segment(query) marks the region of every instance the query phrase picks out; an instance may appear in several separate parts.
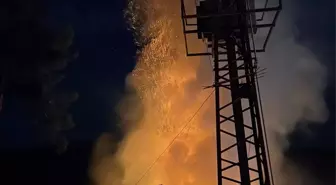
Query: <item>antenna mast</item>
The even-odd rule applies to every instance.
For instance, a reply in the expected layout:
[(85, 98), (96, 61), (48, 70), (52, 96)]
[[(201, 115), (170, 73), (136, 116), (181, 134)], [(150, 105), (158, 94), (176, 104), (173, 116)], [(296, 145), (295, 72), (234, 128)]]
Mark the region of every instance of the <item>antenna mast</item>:
[[(255, 4), (254, 0), (206, 0), (198, 2), (196, 6), (196, 14), (187, 14), (185, 9), (184, 0), (181, 0), (181, 15), (187, 56), (211, 56), (213, 61), (214, 71), (214, 83), (212, 87), (215, 88), (216, 128), (217, 164), (217, 169), (218, 185), (236, 184), (249, 185), (253, 184), (260, 185), (273, 185), (272, 175), (265, 131), (259, 94), (256, 53), (260, 52), (264, 52), (269, 39), (282, 6), (281, 0), (278, 1), (278, 6), (268, 7), (268, 0), (262, 8), (255, 8)], [(205, 40), (209, 52), (191, 53), (188, 47), (188, 36), (194, 34), (200, 39)], [(261, 48), (257, 49), (255, 45), (254, 37), (260, 29), (263, 31), (264, 39)], [(225, 91), (228, 91), (231, 96), (231, 100), (225, 103), (226, 99)], [(264, 19), (265, 15), (270, 15), (274, 18), (269, 22)]]

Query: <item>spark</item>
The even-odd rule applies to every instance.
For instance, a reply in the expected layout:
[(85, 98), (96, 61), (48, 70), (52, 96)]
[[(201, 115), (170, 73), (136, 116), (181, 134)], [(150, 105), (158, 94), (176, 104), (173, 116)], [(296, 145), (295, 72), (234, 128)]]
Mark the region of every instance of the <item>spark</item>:
[[(134, 31), (135, 41), (139, 47), (137, 58), (137, 65), (128, 79), (128, 83), (135, 88), (143, 103), (144, 115), (138, 124), (141, 128), (129, 134), (120, 153), (121, 161), (125, 162), (125, 177), (123, 181), (125, 185), (130, 185), (138, 180), (138, 178), (158, 156), (196, 110), (208, 94), (209, 90), (203, 90), (197, 76), (200, 65), (201, 58), (187, 58), (185, 54), (184, 43), (182, 36), (179, 14), (179, 1), (149, 0), (145, 1), (131, 0), (125, 14), (129, 21), (130, 29)], [(208, 177), (200, 179), (200, 175), (203, 171), (204, 164), (198, 164), (196, 159), (205, 152), (214, 154), (214, 143), (210, 147), (210, 151), (197, 151), (203, 144), (207, 144), (213, 136), (213, 130), (210, 126), (206, 129), (201, 128), (204, 123), (204, 113), (212, 113), (209, 104), (196, 116), (193, 124), (180, 136), (167, 153), (162, 156), (153, 168), (140, 184), (153, 184), (157, 183), (182, 185), (193, 184), (214, 184), (215, 178)], [(215, 171), (215, 155), (211, 156), (207, 160), (214, 168), (209, 171)], [(133, 158), (132, 154), (138, 156), (136, 163), (126, 163)], [(147, 147), (133, 147), (142, 143), (146, 143)], [(215, 173), (208, 175), (215, 177)], [(192, 166), (195, 170), (189, 170)]]

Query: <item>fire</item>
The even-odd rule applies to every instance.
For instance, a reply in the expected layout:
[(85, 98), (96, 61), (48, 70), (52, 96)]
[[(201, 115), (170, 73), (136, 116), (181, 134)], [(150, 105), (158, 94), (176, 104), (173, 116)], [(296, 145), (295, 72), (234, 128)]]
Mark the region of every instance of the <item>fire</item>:
[[(91, 172), (92, 178), (97, 185), (214, 185), (217, 181), (217, 175), (215, 141), (214, 101), (212, 97), (191, 121), (183, 132), (166, 151), (166, 148), (199, 108), (211, 91), (201, 89), (205, 86), (213, 84), (211, 65), (208, 58), (186, 58), (180, 14), (180, 0), (130, 0), (126, 13), (130, 25), (136, 37), (136, 42), (141, 48), (138, 53), (136, 67), (126, 80), (127, 86), (135, 90), (136, 94), (126, 94), (117, 109), (122, 119), (122, 127), (128, 131), (122, 143), (117, 143), (112, 135), (104, 134), (98, 141), (94, 151)], [(304, 48), (295, 42), (295, 36), (291, 32), (294, 19), (288, 14), (280, 23), (283, 27), (273, 37), (277, 44), (269, 45), (268, 53), (260, 56), (270, 74), (264, 81), (265, 89), (265, 117), (268, 127), (267, 131), (274, 132), (269, 137), (272, 161), (274, 169), (275, 184), (304, 184), (303, 179), (312, 179), (300, 174), (303, 169), (297, 168), (287, 161), (282, 153), (287, 141), (278, 139), (293, 129), (296, 123), (302, 119), (307, 120), (323, 119), (325, 107), (321, 103), (324, 75), (324, 67)], [(188, 43), (193, 51), (204, 50), (202, 42), (194, 38)], [(194, 9), (196, 0), (185, 0), (186, 8)], [(230, 172), (230, 177), (239, 180), (239, 174), (236, 169)], [(305, 76), (312, 73), (317, 80), (307, 82)], [(314, 116), (299, 116), (307, 110), (312, 110)], [(311, 68), (300, 68), (302, 61)], [(221, 138), (228, 145), (229, 140)], [(287, 66), (294, 66), (290, 71)], [(238, 157), (234, 155), (229, 157)], [(224, 183), (228, 185), (233, 183)]]
[[(136, 90), (143, 106), (143, 117), (137, 124), (139, 125), (136, 130), (130, 132), (118, 153), (120, 160), (124, 163), (125, 173), (123, 184), (136, 184), (140, 178), (144, 175), (139, 184), (153, 185), (162, 184), (186, 185), (191, 184), (214, 184), (216, 180), (215, 146), (211, 124), (212, 115), (206, 123), (203, 116), (212, 105), (211, 99), (193, 120), (190, 125), (169, 149), (155, 164), (149, 172), (144, 174), (165, 149), (172, 140), (193, 115), (210, 92), (202, 90), (202, 85), (199, 80), (199, 72), (201, 58), (186, 58), (179, 9), (179, 1), (149, 0), (151, 1), (131, 1), (130, 6), (137, 6), (141, 8), (128, 7), (132, 16), (143, 16), (146, 20), (142, 29), (135, 27), (135, 31), (141, 31), (138, 42), (150, 38), (150, 42), (145, 44), (139, 56), (136, 67), (127, 80)], [(204, 70), (209, 71), (206, 81), (211, 84), (211, 72), (209, 62)], [(194, 45), (202, 45), (195, 37)]]
[[(142, 112), (141, 118), (136, 120), (135, 127), (129, 130), (126, 138), (120, 145), (116, 155), (104, 157), (98, 163), (98, 167), (93, 169), (94, 178), (99, 185), (141, 185), (215, 185), (217, 181), (214, 128), (214, 101), (211, 97), (191, 121), (189, 120), (199, 108), (204, 100), (208, 97), (212, 90), (203, 90), (203, 86), (212, 84), (212, 76), (211, 65), (208, 58), (193, 57), (189, 58), (186, 57), (180, 14), (180, 0), (131, 0), (127, 12), (130, 24), (137, 37), (136, 41), (142, 48), (138, 55), (138, 59), (136, 67), (126, 80), (127, 85), (135, 89), (137, 96), (141, 100), (137, 102), (127, 99), (128, 103), (126, 107), (118, 110), (123, 120), (128, 123), (135, 112)], [(189, 125), (163, 155), (159, 157), (172, 140), (189, 121)], [(196, 50), (202, 50), (202, 42), (196, 38), (189, 44)], [(106, 147), (106, 137), (102, 137), (98, 144), (102, 148)], [(121, 174), (115, 169), (119, 166), (125, 170)], [(190, 0), (190, 6), (194, 7), (194, 1)]]

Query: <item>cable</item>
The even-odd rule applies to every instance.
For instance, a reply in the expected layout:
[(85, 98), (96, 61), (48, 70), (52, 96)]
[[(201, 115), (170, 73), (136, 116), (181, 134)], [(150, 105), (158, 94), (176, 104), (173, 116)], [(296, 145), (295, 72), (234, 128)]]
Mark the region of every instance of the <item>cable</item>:
[(258, 96), (259, 101), (258, 101), (260, 108), (260, 109), (262, 120), (263, 133), (265, 137), (264, 140), (265, 138), (265, 143), (267, 152), (267, 156), (269, 160), (268, 161), (270, 169), (271, 175), (270, 173), (271, 177), (271, 180), (273, 185), (274, 185), (274, 182), (273, 171), (270, 159), (269, 149), (267, 135), (266, 131), (265, 120), (263, 111), (263, 107), (261, 101), (261, 95), (258, 81), (258, 77), (256, 77), (257, 94)]
[[(186, 136), (184, 137), (188, 138), (189, 135), (188, 135), (191, 128), (191, 126), (190, 124), (187, 128), (186, 132), (185, 133)], [(214, 92), (209, 93), (212, 94)], [(210, 96), (211, 96), (211, 95), (210, 94)]]
[[(258, 75), (256, 75), (256, 83), (257, 89), (258, 103), (260, 108), (260, 112), (262, 120), (263, 134), (265, 138), (266, 151), (268, 159), (268, 163), (270, 170), (271, 173), (270, 173), (272, 184), (274, 185), (274, 181), (272, 165), (271, 166), (270, 158), (268, 142), (266, 131), (265, 121), (263, 109), (261, 100), (261, 96), (259, 84)], [(252, 41), (254, 52), (255, 58), (255, 63), (256, 69), (258, 65), (258, 60), (257, 58), (255, 45), (255, 41), (253, 33), (252, 34)], [(252, 21), (252, 16), (251, 14), (249, 15), (250, 21), (251, 32), (253, 32)], [(248, 0), (247, 3), (248, 7), (250, 10), (250, 5)], [(255, 68), (255, 72), (257, 72), (257, 68), (256, 70)], [(266, 6), (268, 2), (268, 0), (267, 1)], [(264, 16), (263, 14), (262, 16)]]
[[(209, 60), (209, 64), (212, 72), (213, 69), (213, 67), (212, 63), (211, 58), (212, 57), (208, 56)], [(190, 130), (190, 128), (189, 126), (186, 132), (186, 137), (188, 137), (188, 134)], [(214, 81), (213, 79), (212, 81)], [(205, 89), (205, 88), (204, 87), (204, 89)], [(213, 93), (213, 92), (212, 91), (212, 93)]]
[(257, 75), (256, 76), (256, 83), (258, 99), (258, 103), (260, 108), (260, 112), (262, 120), (263, 133), (262, 133), (264, 136), (266, 148), (267, 151), (266, 151), (268, 159), (269, 159), (268, 162), (270, 164), (268, 164), (270, 168), (270, 172), (272, 183), (274, 185), (274, 182), (273, 171), (270, 159), (269, 149), (267, 136), (265, 122), (264, 113), (262, 104), (261, 100), (261, 96), (259, 84), (258, 79), (259, 79)]
[(203, 101), (201, 105), (193, 115), (187, 122), (179, 132), (172, 140), (169, 144), (164, 150), (154, 161), (147, 169), (135, 184), (136, 185), (138, 185), (141, 181), (154, 166), (163, 155), (172, 145), (175, 141), (181, 134), (193, 119), (198, 113), (205, 104), (210, 98), (214, 92), (216, 90), (213, 90), (204, 101)]

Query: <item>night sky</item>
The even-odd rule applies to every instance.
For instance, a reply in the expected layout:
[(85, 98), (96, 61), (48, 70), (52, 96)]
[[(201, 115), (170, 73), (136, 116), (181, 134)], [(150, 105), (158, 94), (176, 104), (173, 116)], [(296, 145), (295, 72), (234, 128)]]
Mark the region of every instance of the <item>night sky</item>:
[[(89, 184), (88, 169), (93, 145), (98, 136), (107, 131), (119, 133), (118, 129), (109, 123), (118, 123), (118, 118), (113, 111), (113, 107), (123, 94), (126, 75), (134, 68), (136, 50), (131, 32), (127, 30), (127, 26), (123, 16), (126, 0), (45, 0), (44, 8), (47, 13), (46, 22), (53, 27), (57, 28), (65, 24), (72, 24), (75, 33), (74, 46), (79, 52), (79, 57), (66, 68), (66, 79), (61, 83), (62, 88), (71, 89), (77, 91), (79, 95), (79, 99), (72, 108), (73, 116), (77, 127), (66, 133), (70, 144), (68, 150), (63, 155), (58, 155), (53, 148), (35, 136), (36, 132), (24, 119), (18, 118), (19, 110), (8, 104), (9, 110), (0, 115), (1, 124), (0, 129), (1, 139), (0, 144), (1, 184), (11, 185), (12, 184), (75, 185)], [(311, 169), (318, 177), (332, 183), (335, 171), (335, 51), (335, 5), (333, 0), (318, 1), (312, 0), (296, 0), (296, 11), (295, 20), (297, 28), (296, 38), (299, 43), (309, 48), (328, 69), (328, 85), (325, 91), (325, 98), (330, 112), (328, 121), (324, 124), (317, 124), (309, 123), (307, 128), (314, 133), (314, 137), (310, 137), (301, 131), (300, 125), (293, 133), (288, 136), (291, 144), (285, 155), (299, 165)]]
[(79, 94), (79, 99), (72, 108), (76, 127), (66, 134), (70, 144), (67, 152), (61, 156), (56, 153), (53, 147), (46, 144), (34, 136), (35, 132), (31, 125), (16, 116), (17, 110), (8, 106), (11, 111), (3, 116), (1, 127), (1, 167), (2, 171), (1, 180), (7, 182), (2, 184), (52, 184), (88, 184), (88, 166), (94, 142), (102, 132), (111, 130), (117, 133), (111, 126), (110, 122), (116, 122), (117, 119), (113, 111), (114, 104), (120, 98), (124, 88), (124, 81), (127, 74), (135, 67), (135, 48), (133, 41), (132, 33), (127, 30), (126, 23), (123, 17), (123, 12), (126, 2), (122, 1), (101, 0), (95, 1), (91, 0), (87, 1), (77, 0), (71, 1), (63, 0), (44, 1), (48, 14), (47, 21), (56, 28), (69, 23), (73, 26), (75, 33), (74, 45), (79, 52), (79, 57), (67, 67), (66, 78), (61, 85), (65, 88), (76, 90)]
[(335, 2), (330, 0), (322, 2), (323, 1), (313, 1), (295, 0), (297, 12), (295, 19), (298, 31), (296, 38), (299, 43), (309, 48), (328, 69), (328, 85), (324, 93), (324, 95), (329, 111), (329, 119), (323, 125), (311, 123), (306, 126), (314, 137), (310, 137), (309, 134), (303, 134), (302, 129), (299, 128), (288, 136), (291, 142), (291, 146), (286, 153), (294, 162), (300, 166), (307, 167), (320, 179), (321, 179), (328, 184), (335, 184), (335, 116), (335, 8)]

